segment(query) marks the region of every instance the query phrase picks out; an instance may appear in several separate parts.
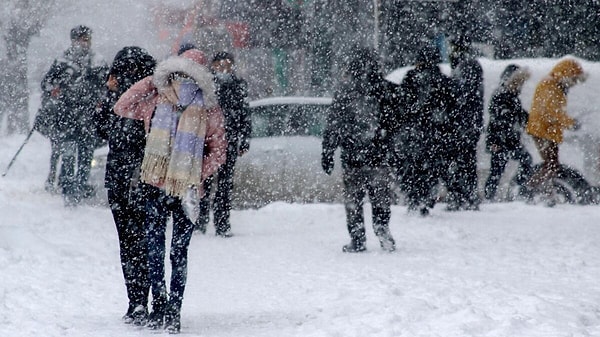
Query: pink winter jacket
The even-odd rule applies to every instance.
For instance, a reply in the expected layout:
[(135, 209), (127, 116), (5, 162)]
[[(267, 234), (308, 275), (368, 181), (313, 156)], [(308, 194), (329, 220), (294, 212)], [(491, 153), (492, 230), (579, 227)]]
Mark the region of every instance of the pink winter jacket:
[[(143, 79), (135, 84), (123, 94), (114, 106), (114, 113), (123, 117), (144, 121), (147, 134), (149, 131), (151, 118), (158, 99), (158, 91), (156, 82), (157, 72), (154, 77), (150, 76)], [(215, 100), (208, 99), (205, 93), (205, 101), (207, 104), (208, 117), (205, 141), (205, 149), (203, 158), (201, 179), (204, 180), (215, 173), (218, 169), (226, 160), (226, 154), (227, 142), (225, 138), (224, 123), (224, 118), (221, 110)], [(205, 80), (205, 83), (199, 83), (204, 92), (210, 90)], [(200, 195), (204, 194), (201, 190)]]

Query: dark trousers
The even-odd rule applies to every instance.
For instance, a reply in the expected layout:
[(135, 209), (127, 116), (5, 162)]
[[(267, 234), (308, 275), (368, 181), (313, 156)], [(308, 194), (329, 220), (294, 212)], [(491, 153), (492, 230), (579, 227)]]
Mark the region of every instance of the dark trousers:
[(94, 147), (86, 143), (80, 143), (73, 141), (65, 141), (60, 144), (60, 151), (62, 154), (62, 161), (60, 177), (59, 179), (64, 195), (79, 198), (84, 189), (87, 184), (90, 175), (92, 158), (93, 160)]
[(516, 177), (516, 181), (520, 186), (524, 188), (532, 173), (532, 157), (521, 144), (513, 150), (492, 152), (491, 157), (491, 163), (490, 172), (485, 185), (485, 195), (486, 199), (492, 199), (496, 194), (499, 181), (500, 181), (509, 159), (512, 159), (518, 161), (519, 165)]
[(448, 163), (448, 171), (446, 177), (446, 183), (448, 192), (447, 196), (449, 207), (454, 208), (468, 208), (477, 207), (479, 203), (479, 198), (477, 190), (478, 186), (477, 167), (477, 143), (469, 142), (465, 142), (461, 148), (451, 151)]
[(534, 173), (529, 182), (530, 187), (535, 190), (541, 191), (549, 196), (555, 193), (553, 180), (557, 177), (560, 166), (559, 159), (559, 150), (558, 143), (551, 140), (533, 137), (534, 142), (539, 153), (543, 161), (541, 169)]
[(145, 228), (144, 222), (145, 218), (143, 194), (140, 188), (130, 191), (128, 182), (121, 187), (113, 188), (107, 190), (110, 207), (116, 227), (119, 240), (121, 266), (123, 272), (130, 308), (139, 305), (147, 306), (149, 289), (148, 272), (147, 248)]
[(400, 185), (407, 199), (409, 210), (415, 210), (418, 208), (433, 208), (437, 197), (437, 186), (440, 180), (443, 160), (438, 152), (425, 150), (406, 157), (406, 161), (403, 165), (404, 169), (398, 175), (402, 181)]
[[(166, 196), (163, 190), (148, 185), (144, 185), (147, 190), (146, 213), (146, 219), (145, 224), (147, 239), (149, 277), (152, 288), (153, 304), (153, 310), (165, 310), (168, 302), (168, 307), (176, 311), (180, 310), (187, 279), (187, 269), (188, 249), (193, 231), (193, 225), (184, 212), (180, 198)], [(171, 276), (169, 297), (167, 293), (165, 279), (165, 267), (164, 262), (165, 254), (167, 220), (170, 214), (172, 218), (172, 224), (173, 230), (170, 250)]]
[(216, 174), (206, 179), (203, 185), (205, 193), (204, 197), (200, 200), (199, 207), (199, 211), (198, 224), (205, 226), (209, 223), (209, 218), (211, 190), (213, 182), (216, 179), (217, 186), (213, 203), (213, 212), (215, 229), (217, 234), (224, 233), (231, 230), (230, 217), (230, 213), (232, 208), (231, 204), (232, 200), (231, 196), (233, 187), (234, 170), (238, 154), (237, 144), (229, 143), (227, 148), (226, 157), (226, 161), (218, 170)]
[(377, 168), (364, 167), (360, 168), (344, 168), (343, 177), (346, 218), (348, 231), (352, 240), (357, 243), (362, 244), (366, 241), (366, 236), (364, 222), (364, 213), (363, 208), (365, 196), (368, 194), (372, 208), (373, 225), (376, 235), (381, 235), (389, 230), (389, 223), (391, 215), (391, 196), (389, 168), (385, 167)]

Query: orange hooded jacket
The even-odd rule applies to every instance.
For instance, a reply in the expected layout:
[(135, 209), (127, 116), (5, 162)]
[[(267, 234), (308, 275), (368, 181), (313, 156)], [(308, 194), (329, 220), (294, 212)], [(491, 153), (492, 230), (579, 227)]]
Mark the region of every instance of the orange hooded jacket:
[(556, 64), (548, 76), (539, 83), (535, 90), (527, 124), (527, 133), (535, 137), (551, 140), (557, 143), (562, 143), (563, 139), (563, 131), (575, 125), (575, 120), (567, 115), (566, 111), (567, 101), (567, 94), (560, 84), (561, 80), (568, 79), (577, 79), (584, 75), (583, 69), (576, 60), (569, 59), (565, 59)]

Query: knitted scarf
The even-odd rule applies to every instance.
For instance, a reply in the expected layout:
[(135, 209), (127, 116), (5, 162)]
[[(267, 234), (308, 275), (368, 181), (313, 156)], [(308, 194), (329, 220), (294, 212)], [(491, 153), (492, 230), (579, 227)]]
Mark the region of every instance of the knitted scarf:
[[(195, 186), (200, 186), (204, 145), (207, 123), (207, 111), (204, 107), (204, 103), (201, 89), (196, 89), (191, 98), (180, 97), (178, 106), (174, 106), (170, 103), (162, 102), (157, 104), (153, 118), (150, 131), (148, 135), (141, 170), (141, 180), (147, 183), (164, 189), (167, 195), (183, 198), (190, 187)], [(182, 100), (188, 102), (182, 105)]]

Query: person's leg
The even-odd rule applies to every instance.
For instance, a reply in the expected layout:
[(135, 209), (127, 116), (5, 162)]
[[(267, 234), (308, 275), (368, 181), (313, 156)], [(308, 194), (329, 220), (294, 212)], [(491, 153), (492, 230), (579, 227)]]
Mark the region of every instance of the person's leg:
[(480, 202), (478, 191), (477, 157), (477, 143), (472, 143), (467, 145), (465, 149), (464, 168), (464, 205), (467, 210), (478, 210)]
[[(147, 283), (146, 269), (145, 267), (143, 275), (140, 271), (141, 264), (146, 264), (145, 258), (142, 262), (141, 256), (145, 256), (146, 247), (139, 245), (140, 235), (139, 230), (143, 231), (143, 223), (141, 228), (136, 228), (135, 223), (132, 218), (133, 209), (129, 205), (127, 191), (115, 188), (107, 189), (108, 200), (116, 227), (119, 241), (121, 265), (124, 277), (129, 304), (127, 312), (123, 318), (126, 323), (131, 323), (142, 324), (142, 320), (146, 318), (137, 316), (146, 316), (147, 298), (147, 291), (145, 298), (141, 283)], [(141, 236), (146, 237), (143, 233)]]
[(165, 268), (164, 264), (165, 252), (165, 234), (168, 215), (167, 198), (162, 190), (145, 184), (148, 190), (146, 206), (146, 217), (145, 224), (148, 255), (148, 274), (152, 290), (152, 312), (149, 317), (148, 327), (155, 329), (162, 327), (167, 306), (167, 293), (165, 279)]
[(49, 173), (47, 179), (45, 183), (45, 190), (49, 192), (56, 192), (57, 172), (58, 165), (60, 157), (60, 147), (59, 143), (55, 141), (51, 141), (51, 147), (50, 166)]
[(203, 183), (204, 196), (200, 200), (198, 207), (199, 207), (199, 211), (198, 218), (193, 229), (205, 235), (210, 218), (210, 207), (211, 191), (212, 185), (215, 175), (212, 175), (206, 179)]
[(519, 165), (516, 175), (516, 181), (519, 185), (521, 189), (519, 194), (524, 197), (528, 200), (531, 200), (533, 196), (531, 191), (528, 187), (527, 183), (531, 177), (533, 173), (532, 162), (532, 158), (528, 151), (524, 147), (523, 145), (519, 145), (512, 153), (512, 158), (517, 161), (518, 161)]
[(343, 177), (345, 206), (347, 227), (351, 239), (351, 243), (343, 247), (344, 252), (359, 252), (366, 250), (366, 235), (364, 225), (364, 217), (363, 208), (365, 193), (365, 184), (366, 180), (361, 169), (344, 169)]
[(88, 183), (89, 178), (91, 170), (91, 166), (94, 152), (94, 148), (91, 144), (84, 142), (78, 144), (77, 167), (77, 180), (76, 182), (80, 193), (82, 197), (86, 198), (91, 197), (95, 194), (95, 189), (91, 186)]
[(214, 222), (216, 231), (216, 235), (227, 237), (231, 236), (230, 211), (231, 213), (231, 195), (233, 187), (233, 182), (234, 170), (237, 157), (237, 146), (234, 144), (229, 144), (227, 151), (227, 157), (225, 162), (218, 171), (218, 178), (217, 187), (214, 204)]
[(389, 230), (389, 223), (391, 215), (391, 199), (390, 176), (387, 166), (381, 168), (375, 168), (371, 170), (369, 175), (368, 190), (370, 200), (372, 208), (372, 219), (374, 231), (378, 238), (383, 249), (390, 252), (395, 250), (395, 242)]
[(171, 267), (170, 298), (168, 308), (165, 317), (165, 328), (171, 332), (179, 332), (180, 328), (180, 314), (187, 278), (188, 249), (191, 239), (193, 231), (193, 224), (187, 217), (184, 212), (179, 199), (175, 199), (169, 206), (173, 215), (173, 230), (170, 255)]
[(73, 206), (79, 203), (80, 200), (77, 192), (76, 171), (76, 143), (71, 141), (61, 143), (62, 155), (61, 171), (59, 180), (61, 184), (64, 201), (66, 206)]
[(496, 194), (498, 185), (504, 171), (508, 162), (508, 154), (502, 151), (499, 151), (491, 153), (491, 161), (490, 172), (485, 184), (485, 198), (489, 200), (493, 199)]

